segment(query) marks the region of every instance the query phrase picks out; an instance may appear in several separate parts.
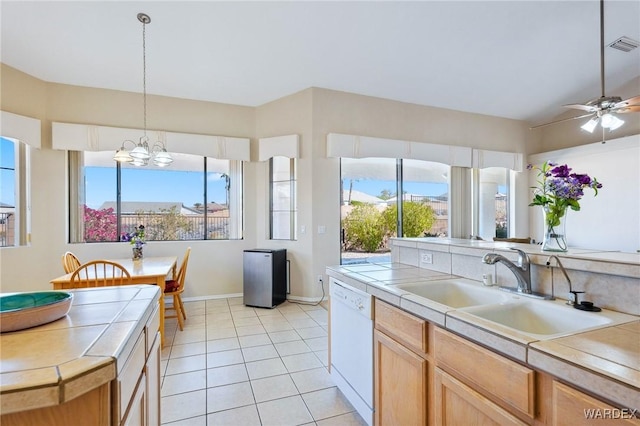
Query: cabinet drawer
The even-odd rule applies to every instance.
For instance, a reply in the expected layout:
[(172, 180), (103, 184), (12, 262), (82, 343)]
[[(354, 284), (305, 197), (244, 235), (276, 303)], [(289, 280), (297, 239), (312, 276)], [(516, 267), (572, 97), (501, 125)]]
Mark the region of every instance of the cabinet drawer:
[(159, 330), (160, 323), (159, 312), (159, 306), (156, 306), (156, 308), (147, 322), (145, 329), (146, 341), (146, 353), (148, 357), (148, 355), (153, 346), (154, 341)]
[(426, 354), (428, 350), (427, 334), (427, 322), (377, 299), (375, 299), (375, 328), (384, 332), (388, 335), (393, 337), (402, 343), (414, 349), (416, 352)]
[(529, 418), (533, 419), (535, 415), (535, 372), (515, 362), (441, 329), (437, 328), (435, 332), (435, 357), (437, 366), (445, 369), (465, 382), (500, 401)]
[(118, 419), (121, 419), (126, 411), (130, 401), (144, 368), (146, 357), (144, 332), (138, 339), (130, 355), (117, 379), (118, 385), (118, 398), (115, 400), (118, 405), (119, 411)]

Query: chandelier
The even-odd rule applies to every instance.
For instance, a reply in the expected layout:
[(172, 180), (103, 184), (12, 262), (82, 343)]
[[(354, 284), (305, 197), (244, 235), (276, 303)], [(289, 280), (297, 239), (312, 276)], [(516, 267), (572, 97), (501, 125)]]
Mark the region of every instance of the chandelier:
[[(143, 93), (144, 133), (137, 144), (131, 140), (125, 140), (113, 158), (116, 162), (129, 163), (135, 166), (147, 166), (151, 160), (155, 166), (162, 167), (166, 167), (172, 163), (173, 159), (166, 149), (165, 145), (159, 141), (150, 146), (147, 134), (147, 104), (146, 81), (146, 25), (152, 21), (146, 13), (138, 13), (137, 18), (142, 24), (143, 67)], [(125, 146), (127, 144), (133, 145), (133, 149), (128, 152)]]

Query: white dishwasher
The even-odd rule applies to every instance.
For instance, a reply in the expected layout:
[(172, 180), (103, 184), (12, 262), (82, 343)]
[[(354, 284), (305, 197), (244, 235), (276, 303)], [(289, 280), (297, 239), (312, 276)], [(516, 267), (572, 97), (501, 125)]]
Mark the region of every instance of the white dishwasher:
[(338, 387), (369, 426), (373, 424), (374, 401), (373, 388), (373, 321), (372, 296), (331, 277), (330, 282), (331, 310), (330, 323), (331, 373), (332, 378)]

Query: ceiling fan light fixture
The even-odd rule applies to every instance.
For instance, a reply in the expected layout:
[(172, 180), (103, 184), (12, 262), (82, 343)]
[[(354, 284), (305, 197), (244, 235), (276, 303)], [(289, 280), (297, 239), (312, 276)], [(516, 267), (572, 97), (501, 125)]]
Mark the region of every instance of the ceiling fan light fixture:
[(611, 131), (615, 130), (620, 127), (625, 123), (624, 120), (622, 120), (616, 117), (613, 118), (615, 118), (614, 122), (609, 128), (610, 132)]
[(613, 115), (609, 113), (602, 115), (601, 120), (601, 126), (612, 131), (620, 127), (624, 124), (624, 121)]
[[(605, 79), (604, 6), (604, 0), (599, 0), (600, 7), (599, 19), (600, 17), (600, 81), (601, 95), (598, 99), (593, 99), (584, 103), (574, 103), (563, 106), (588, 112), (582, 115), (570, 117), (531, 127), (532, 129), (570, 120), (579, 120), (588, 117), (592, 117), (580, 127), (589, 133), (593, 133), (599, 121), (603, 131), (603, 144), (605, 140), (604, 129), (615, 130), (622, 126), (625, 122), (617, 117), (618, 114), (640, 112), (640, 95), (623, 100), (618, 96), (606, 96), (605, 87)], [(609, 45), (610, 47), (625, 51), (629, 51), (640, 46), (640, 43), (628, 37), (623, 36), (618, 38), (615, 42)]]
[(591, 119), (581, 126), (582, 129), (592, 134), (598, 122), (598, 118), (596, 117), (591, 118)]

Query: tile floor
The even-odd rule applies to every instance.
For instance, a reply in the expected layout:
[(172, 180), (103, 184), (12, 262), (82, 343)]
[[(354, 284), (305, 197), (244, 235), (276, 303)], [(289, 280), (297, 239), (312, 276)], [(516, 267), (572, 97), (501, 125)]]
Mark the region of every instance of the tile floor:
[(334, 384), (327, 370), (328, 347), (327, 342), (328, 314), (323, 307), (286, 302), (273, 309), (250, 308), (243, 305), (241, 297), (189, 302), (185, 302), (187, 319), (183, 332), (178, 329), (176, 319), (166, 321), (166, 344), (162, 351), (161, 372), (162, 376), (161, 411), (163, 425), (207, 426), (218, 425), (242, 426), (261, 425), (364, 425), (365, 423)]

